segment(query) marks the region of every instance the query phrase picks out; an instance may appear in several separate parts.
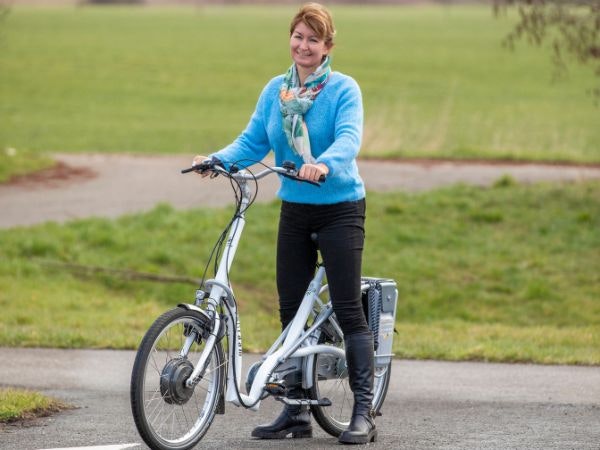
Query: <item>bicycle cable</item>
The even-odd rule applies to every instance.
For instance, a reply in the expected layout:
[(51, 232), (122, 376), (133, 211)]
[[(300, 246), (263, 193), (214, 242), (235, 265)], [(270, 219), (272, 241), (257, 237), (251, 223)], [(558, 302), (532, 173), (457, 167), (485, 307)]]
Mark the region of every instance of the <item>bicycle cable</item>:
[[(241, 214), (242, 200), (242, 189), (239, 181), (228, 174), (226, 175), (230, 182), (235, 198), (235, 204), (234, 213), (215, 243), (207, 261), (199, 284), (199, 288), (202, 289), (206, 280), (206, 276), (212, 260), (214, 262), (214, 267), (213, 271), (216, 276), (218, 269), (218, 265), (223, 245), (235, 220)], [(255, 191), (250, 201), (244, 210), (245, 211), (254, 203), (258, 190), (258, 183), (255, 177), (253, 176), (255, 184)], [(229, 283), (229, 275), (227, 272), (227, 279)], [(240, 161), (232, 163), (233, 166)], [(256, 161), (248, 160), (247, 161), (255, 162)]]
[[(214, 245), (204, 270), (200, 285), (201, 289), (204, 285), (207, 270), (214, 257), (214, 273), (218, 273), (218, 264), (221, 254), (223, 246), (234, 222), (254, 204), (258, 194), (258, 180), (252, 171), (245, 167), (244, 170), (250, 175), (254, 185), (254, 190), (246, 205), (242, 211), (244, 192), (240, 181), (230, 173), (226, 174), (235, 196), (235, 206), (234, 213)], [(241, 397), (238, 385), (236, 366), (236, 361), (233, 357), (231, 362), (232, 366), (235, 389), (237, 398), (240, 405), (247, 409), (252, 408), (267, 396), (261, 395), (253, 404), (246, 404)], [(234, 167), (241, 162), (247, 163), (258, 164), (274, 173), (278, 173), (263, 162), (250, 159), (241, 159), (231, 164), (230, 167)], [(237, 330), (238, 324), (238, 317), (234, 316), (228, 303), (223, 301), (229, 315), (232, 319), (234, 330)], [(229, 248), (225, 257), (226, 276), (227, 284), (230, 285), (229, 270)], [(232, 349), (235, 349), (237, 342), (237, 333), (233, 332), (233, 336)], [(232, 294), (231, 298), (237, 310), (237, 301)], [(237, 222), (236, 227), (240, 224)]]

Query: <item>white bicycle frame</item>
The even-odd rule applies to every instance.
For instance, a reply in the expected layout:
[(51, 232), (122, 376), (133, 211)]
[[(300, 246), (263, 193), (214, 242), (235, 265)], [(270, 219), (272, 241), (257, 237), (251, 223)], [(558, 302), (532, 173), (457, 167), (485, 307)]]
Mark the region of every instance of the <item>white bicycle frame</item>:
[[(186, 383), (190, 388), (200, 380), (208, 362), (208, 358), (217, 340), (223, 318), (218, 312), (221, 302), (227, 302), (227, 307), (222, 309), (227, 322), (229, 367), (235, 367), (235, 370), (228, 370), (225, 400), (238, 406), (252, 405), (247, 409), (255, 411), (259, 409), (265, 386), (277, 366), (292, 358), (310, 357), (304, 360), (304, 368), (303, 386), (306, 390), (312, 386), (314, 357), (310, 356), (320, 353), (326, 353), (345, 359), (345, 350), (331, 345), (317, 344), (311, 336), (316, 329), (331, 317), (332, 311), (331, 304), (324, 305), (318, 296), (327, 291), (327, 286), (322, 286), (326, 271), (323, 266), (319, 267), (305, 294), (294, 319), (276, 340), (263, 357), (263, 361), (255, 375), (248, 396), (240, 391), (242, 360), (242, 340), (239, 316), (228, 276), (245, 224), (245, 210), (249, 204), (251, 196), (247, 181), (260, 179), (274, 172), (285, 175), (290, 173), (289, 169), (274, 167), (253, 175), (243, 170), (229, 175), (238, 181), (242, 194), (240, 211), (233, 221), (219, 264), (216, 277), (205, 282), (208, 294), (206, 311), (198, 307), (204, 296), (196, 301), (196, 305), (179, 305), (186, 308), (197, 311), (215, 321), (213, 331), (207, 339), (205, 350)], [(304, 329), (316, 303), (322, 311), (314, 318), (310, 329)], [(195, 336), (191, 335), (187, 338), (181, 353), (184, 357), (194, 341)], [(336, 321), (330, 321), (341, 337), (343, 334)], [(317, 403), (317, 400), (303, 401), (309, 403)]]

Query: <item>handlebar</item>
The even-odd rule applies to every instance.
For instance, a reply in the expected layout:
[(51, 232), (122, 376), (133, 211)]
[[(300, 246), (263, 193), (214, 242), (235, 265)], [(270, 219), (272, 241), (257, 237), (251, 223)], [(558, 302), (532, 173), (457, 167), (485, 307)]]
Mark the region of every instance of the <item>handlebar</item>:
[(184, 174), (195, 171), (201, 173), (209, 171), (217, 175), (221, 174), (230, 177), (247, 180), (258, 180), (272, 173), (276, 173), (290, 179), (311, 184), (320, 187), (321, 183), (326, 181), (326, 177), (323, 175), (319, 178), (319, 182), (316, 182), (299, 177), (294, 162), (285, 161), (281, 167), (276, 166), (270, 167), (268, 166), (263, 170), (255, 174), (251, 174), (245, 171), (239, 171), (234, 164), (229, 171), (220, 165), (216, 165), (213, 161), (206, 161), (181, 170), (181, 173)]
[(206, 164), (202, 162), (203, 163), (197, 164), (195, 164), (191, 167), (186, 168), (188, 169), (181, 169), (181, 173), (200, 172), (200, 173), (205, 172), (208, 170), (211, 170), (215, 168), (214, 164), (210, 163)]

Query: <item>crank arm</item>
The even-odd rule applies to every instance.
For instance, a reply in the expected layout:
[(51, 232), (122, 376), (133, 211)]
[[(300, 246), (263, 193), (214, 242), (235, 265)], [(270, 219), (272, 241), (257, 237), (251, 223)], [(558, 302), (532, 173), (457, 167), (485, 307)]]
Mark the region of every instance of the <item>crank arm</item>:
[(291, 399), (284, 397), (278, 396), (274, 399), (281, 402), (287, 405), (293, 406), (306, 405), (327, 406), (331, 406), (332, 402), (327, 398), (323, 398), (318, 400), (304, 399)]

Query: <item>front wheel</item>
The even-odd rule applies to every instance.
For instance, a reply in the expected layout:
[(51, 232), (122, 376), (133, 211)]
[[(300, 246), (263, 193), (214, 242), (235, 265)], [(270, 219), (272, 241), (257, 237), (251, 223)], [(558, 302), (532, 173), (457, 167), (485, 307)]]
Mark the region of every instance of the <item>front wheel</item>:
[[(133, 417), (137, 428), (142, 438), (150, 448), (160, 450), (181, 450), (193, 448), (202, 438), (212, 423), (223, 390), (225, 375), (225, 360), (221, 342), (217, 342), (210, 353), (205, 371), (201, 375), (201, 379), (195, 386), (188, 388), (185, 383), (206, 348), (204, 337), (208, 336), (211, 330), (211, 321), (200, 313), (182, 308), (176, 308), (165, 313), (156, 320), (145, 335), (138, 350), (132, 373), (130, 394)], [(189, 336), (195, 337), (186, 355), (182, 357), (182, 350)]]
[[(339, 437), (348, 427), (351, 419), (354, 399), (349, 383), (345, 358), (337, 357), (331, 354), (315, 354), (314, 358), (313, 371), (313, 385), (310, 389), (310, 398), (315, 400), (325, 398), (331, 400), (331, 406), (311, 406), (315, 419), (322, 429), (332, 436)], [(383, 366), (374, 365), (374, 388), (373, 409), (377, 414), (381, 408), (387, 393), (391, 372), (391, 362)], [(342, 336), (335, 332), (333, 327), (325, 325), (319, 337), (318, 342), (344, 349), (344, 341)]]

